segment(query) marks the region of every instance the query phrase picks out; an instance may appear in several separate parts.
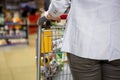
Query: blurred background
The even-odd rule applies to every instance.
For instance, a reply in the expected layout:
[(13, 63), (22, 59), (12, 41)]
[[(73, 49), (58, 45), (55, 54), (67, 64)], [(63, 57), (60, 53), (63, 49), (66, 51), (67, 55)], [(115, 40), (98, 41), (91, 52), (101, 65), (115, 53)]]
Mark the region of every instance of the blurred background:
[(0, 0), (0, 80), (36, 80), (36, 58), (35, 60), (36, 52), (36, 39), (37, 25), (37, 21), (41, 16), (44, 11), (47, 10), (47, 9), (49, 5), (49, 0), (11, 0)]

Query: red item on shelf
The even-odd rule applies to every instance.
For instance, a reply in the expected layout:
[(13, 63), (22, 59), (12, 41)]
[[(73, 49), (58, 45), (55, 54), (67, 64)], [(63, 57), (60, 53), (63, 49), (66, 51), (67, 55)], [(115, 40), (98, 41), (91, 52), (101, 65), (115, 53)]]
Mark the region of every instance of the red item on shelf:
[(13, 25), (9, 25), (8, 27), (9, 29), (13, 29), (14, 26)]
[(31, 25), (32, 24), (37, 24), (38, 18), (39, 20), (40, 15), (30, 15), (29, 14), (28, 19)]
[(37, 31), (37, 22), (40, 16), (41, 15), (36, 15), (38, 14), (34, 15), (30, 15), (28, 16), (29, 26), (29, 32), (30, 34), (38, 32)]

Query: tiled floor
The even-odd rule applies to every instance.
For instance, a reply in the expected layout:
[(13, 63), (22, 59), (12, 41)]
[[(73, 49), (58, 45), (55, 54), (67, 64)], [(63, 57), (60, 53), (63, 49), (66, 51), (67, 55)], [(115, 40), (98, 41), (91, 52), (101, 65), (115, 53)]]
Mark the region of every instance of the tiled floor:
[(29, 45), (20, 45), (14, 46), (4, 47), (0, 48), (0, 80), (36, 80), (36, 62), (35, 58), (36, 54), (36, 50), (35, 45), (36, 35), (31, 35), (29, 39), (30, 43)]

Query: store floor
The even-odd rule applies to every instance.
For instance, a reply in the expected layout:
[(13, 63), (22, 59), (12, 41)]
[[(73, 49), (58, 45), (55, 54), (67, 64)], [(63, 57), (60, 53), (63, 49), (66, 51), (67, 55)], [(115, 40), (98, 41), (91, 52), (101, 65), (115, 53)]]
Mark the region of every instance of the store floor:
[(34, 34), (35, 35), (31, 35), (29, 38), (30, 44), (28, 45), (20, 45), (14, 46), (4, 47), (0, 48), (0, 80), (36, 80), (36, 62), (35, 58), (36, 54), (36, 47), (35, 49), (36, 44), (35, 43), (36, 35)]

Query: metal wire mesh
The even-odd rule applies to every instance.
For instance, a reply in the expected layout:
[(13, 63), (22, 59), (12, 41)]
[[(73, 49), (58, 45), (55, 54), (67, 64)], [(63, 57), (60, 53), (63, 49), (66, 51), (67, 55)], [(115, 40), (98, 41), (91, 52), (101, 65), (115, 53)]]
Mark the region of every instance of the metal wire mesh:
[(57, 26), (58, 27), (54, 26), (50, 29), (44, 30), (44, 29), (42, 30), (41, 37), (42, 37), (41, 40), (42, 38), (41, 44), (42, 42), (41, 47), (42, 47), (41, 50), (41, 56), (42, 54), (40, 64), (41, 64), (40, 67), (41, 65), (41, 70), (40, 77), (41, 75), (41, 80), (72, 80), (72, 76), (70, 70), (67, 59), (67, 54), (61, 51), (60, 49), (62, 45), (63, 36), (64, 28), (65, 27)]

